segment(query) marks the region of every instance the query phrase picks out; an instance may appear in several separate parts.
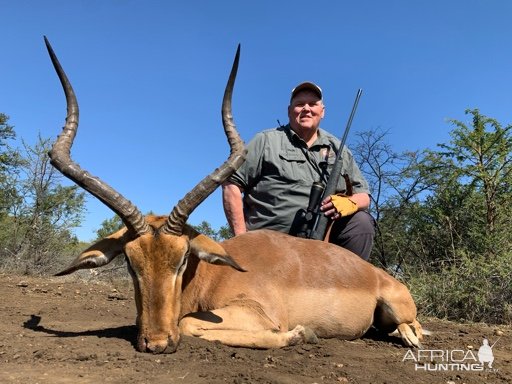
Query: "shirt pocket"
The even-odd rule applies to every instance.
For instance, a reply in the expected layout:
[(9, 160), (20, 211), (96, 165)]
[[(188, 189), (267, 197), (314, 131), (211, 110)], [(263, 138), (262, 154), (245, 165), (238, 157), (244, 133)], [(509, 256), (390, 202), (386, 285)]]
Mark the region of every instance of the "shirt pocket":
[(278, 168), (279, 172), (281, 178), (289, 182), (300, 183), (306, 183), (310, 182), (309, 172), (307, 172), (307, 166), (305, 157), (303, 153), (282, 151), (279, 155), (280, 163)]

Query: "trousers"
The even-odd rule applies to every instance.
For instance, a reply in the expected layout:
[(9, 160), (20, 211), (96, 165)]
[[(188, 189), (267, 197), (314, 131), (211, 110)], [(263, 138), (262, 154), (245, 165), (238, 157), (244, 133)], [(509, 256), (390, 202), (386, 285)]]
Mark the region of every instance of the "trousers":
[(351, 251), (365, 260), (369, 259), (373, 245), (375, 234), (375, 220), (370, 214), (365, 211), (359, 211), (352, 215), (344, 217), (335, 221), (332, 226), (329, 236), (329, 242), (336, 244)]

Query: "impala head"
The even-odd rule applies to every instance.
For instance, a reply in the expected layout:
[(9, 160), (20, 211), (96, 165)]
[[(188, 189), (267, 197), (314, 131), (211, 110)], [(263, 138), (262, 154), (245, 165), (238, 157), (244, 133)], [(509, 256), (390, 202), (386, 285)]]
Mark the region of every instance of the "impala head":
[(238, 48), (226, 88), (222, 105), (222, 115), (224, 130), (231, 149), (230, 155), (226, 162), (205, 178), (181, 199), (168, 216), (144, 216), (136, 206), (100, 179), (91, 175), (71, 159), (70, 152), (77, 131), (79, 114), (77, 100), (71, 85), (46, 37), (45, 42), (53, 64), (63, 87), (67, 102), (66, 124), (49, 154), (52, 165), (67, 177), (99, 199), (120, 217), (125, 225), (123, 229), (94, 244), (86, 250), (66, 269), (56, 275), (69, 274), (79, 269), (99, 267), (109, 263), (117, 256), (124, 253), (134, 282), (137, 311), (138, 339), (137, 346), (140, 351), (148, 351), (156, 353), (176, 351), (179, 340), (179, 332), (178, 325), (183, 274), (191, 257), (209, 263), (225, 265), (243, 271), (234, 260), (230, 258), (219, 244), (205, 236), (198, 233), (186, 224), (187, 218), (198, 205), (205, 199), (242, 164), (245, 158), (244, 145), (235, 127), (231, 112), (231, 99), (239, 60), (240, 46)]

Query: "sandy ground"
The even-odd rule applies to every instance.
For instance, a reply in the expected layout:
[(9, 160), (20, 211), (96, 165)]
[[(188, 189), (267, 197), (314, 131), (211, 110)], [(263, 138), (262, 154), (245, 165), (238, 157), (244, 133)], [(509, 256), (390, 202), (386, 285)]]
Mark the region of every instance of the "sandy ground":
[[(177, 352), (169, 355), (155, 355), (137, 352), (134, 346), (136, 335), (133, 290), (130, 282), (109, 283), (97, 282), (78, 282), (63, 278), (34, 278), (0, 275), (0, 383), (233, 383), (444, 383), (448, 384), (473, 383), (512, 383), (512, 328), (480, 324), (461, 324), (433, 319), (421, 321), (433, 334), (427, 337), (421, 350), (411, 350), (402, 346), (398, 339), (371, 333), (359, 340), (347, 341), (331, 339), (312, 344), (269, 350), (255, 350), (229, 347), (188, 337), (184, 338)], [(478, 353), (484, 339), (488, 338), (494, 360), (491, 368), (480, 363)]]

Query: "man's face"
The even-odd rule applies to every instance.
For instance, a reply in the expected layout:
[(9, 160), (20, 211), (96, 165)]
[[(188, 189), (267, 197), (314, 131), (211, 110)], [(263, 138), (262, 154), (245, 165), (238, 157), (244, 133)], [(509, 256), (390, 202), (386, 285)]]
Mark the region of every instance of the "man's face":
[(291, 101), (288, 111), (290, 126), (300, 135), (301, 132), (314, 131), (318, 128), (321, 120), (324, 116), (325, 108), (320, 98), (314, 92), (307, 90), (298, 93)]

